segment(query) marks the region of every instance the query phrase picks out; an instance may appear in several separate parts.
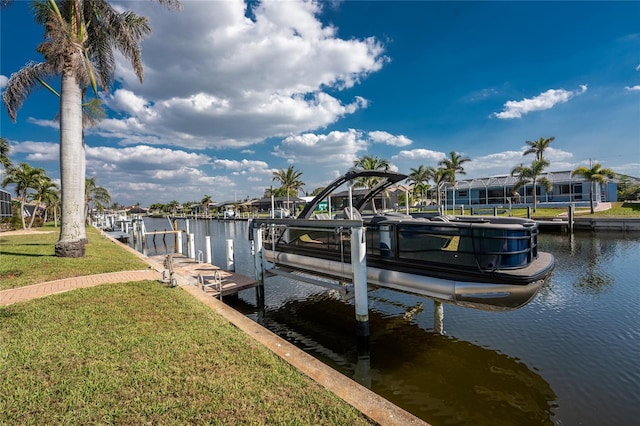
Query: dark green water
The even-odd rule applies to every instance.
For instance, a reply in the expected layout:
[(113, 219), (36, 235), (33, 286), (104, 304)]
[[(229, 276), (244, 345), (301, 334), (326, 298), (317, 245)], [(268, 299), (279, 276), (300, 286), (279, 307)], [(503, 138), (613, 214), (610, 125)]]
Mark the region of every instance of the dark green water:
[[(636, 425), (640, 416), (640, 234), (579, 233), (574, 236), (547, 233), (541, 235), (541, 248), (556, 255), (557, 266), (549, 282), (530, 304), (516, 311), (498, 313), (480, 311), (445, 305), (444, 335), (433, 333), (433, 303), (426, 298), (380, 289), (369, 292), (371, 340), (370, 359), (359, 359), (355, 342), (355, 316), (353, 306), (323, 289), (279, 278), (266, 281), (266, 311), (258, 313), (255, 308), (255, 292), (244, 291), (234, 306), (291, 342), (393, 402), (434, 425), (466, 424), (513, 425), (546, 424), (571, 425)], [(196, 249), (203, 250), (204, 234), (212, 235), (214, 263), (225, 266), (224, 239), (234, 238), (237, 272), (254, 275), (244, 223), (200, 222), (190, 225), (196, 234)], [(414, 314), (406, 318), (405, 313), (413, 309)]]

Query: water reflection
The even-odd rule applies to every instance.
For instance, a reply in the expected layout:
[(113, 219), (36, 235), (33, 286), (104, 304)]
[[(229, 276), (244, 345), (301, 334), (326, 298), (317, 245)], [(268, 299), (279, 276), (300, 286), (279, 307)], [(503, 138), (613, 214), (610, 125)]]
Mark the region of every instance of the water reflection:
[(359, 357), (355, 343), (355, 319), (353, 306), (324, 293), (315, 295), (305, 300), (290, 300), (278, 309), (268, 310), (262, 319), (265, 326), (350, 377), (365, 385), (392, 402), (435, 424), (455, 423), (472, 424), (551, 424), (556, 395), (547, 382), (539, 375), (517, 359), (471, 343), (429, 332), (401, 316), (390, 318), (376, 311), (370, 311), (371, 336), (370, 345), (370, 358)]

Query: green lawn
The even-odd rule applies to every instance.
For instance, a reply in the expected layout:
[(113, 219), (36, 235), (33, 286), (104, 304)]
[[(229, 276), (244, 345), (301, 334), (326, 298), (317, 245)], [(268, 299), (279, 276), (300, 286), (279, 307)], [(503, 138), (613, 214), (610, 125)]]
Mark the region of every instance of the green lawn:
[(2, 376), (0, 383), (0, 424), (248, 424), (353, 425), (370, 423), (362, 414), (296, 370), (183, 291), (148, 281), (107, 285), (77, 290), (0, 309), (0, 369)]
[(121, 247), (102, 235), (96, 228), (87, 228), (87, 237), (89, 241), (86, 247), (86, 257), (79, 259), (61, 258), (54, 256), (54, 246), (59, 236), (59, 229), (51, 227), (46, 227), (25, 235), (3, 236), (0, 232), (0, 290), (53, 280), (77, 276), (127, 270), (145, 269), (149, 266), (133, 254), (126, 251)]

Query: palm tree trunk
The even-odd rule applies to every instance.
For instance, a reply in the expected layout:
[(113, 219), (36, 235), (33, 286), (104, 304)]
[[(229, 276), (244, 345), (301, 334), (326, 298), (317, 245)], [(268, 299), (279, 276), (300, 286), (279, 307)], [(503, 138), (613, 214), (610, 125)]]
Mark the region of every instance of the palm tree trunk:
[(31, 229), (33, 225), (38, 209), (39, 201), (36, 201), (36, 205), (34, 206), (34, 210), (29, 224), (28, 229)]
[(594, 182), (590, 182), (590, 196), (589, 194), (590, 202), (590, 213), (593, 214), (594, 214), (595, 210), (594, 209), (594, 187), (595, 183)]
[(24, 231), (26, 228), (24, 212), (25, 210), (25, 201), (24, 203), (25, 196), (23, 196), (20, 201), (20, 206), (21, 210), (20, 211), (20, 215), (22, 222), (22, 227)]
[(85, 235), (83, 215), (84, 205), (83, 182), (84, 152), (82, 142), (82, 99), (80, 87), (76, 81), (74, 74), (67, 71), (63, 72), (60, 99), (60, 161), (62, 210), (61, 217), (61, 230), (59, 239), (55, 247), (55, 255), (61, 257), (83, 257), (85, 252)]

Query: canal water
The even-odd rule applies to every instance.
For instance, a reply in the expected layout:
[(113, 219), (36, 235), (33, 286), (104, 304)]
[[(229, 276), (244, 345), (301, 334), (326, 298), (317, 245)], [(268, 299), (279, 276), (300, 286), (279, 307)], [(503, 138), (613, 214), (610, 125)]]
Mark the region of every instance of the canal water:
[[(265, 310), (256, 309), (255, 289), (242, 291), (237, 300), (224, 300), (238, 310), (337, 370), (363, 384), (397, 405), (434, 425), (468, 424), (515, 425), (544, 424), (569, 425), (617, 425), (638, 424), (640, 417), (640, 235), (630, 233), (578, 233), (572, 236), (551, 232), (540, 235), (541, 250), (553, 253), (558, 261), (551, 279), (530, 304), (512, 312), (489, 312), (444, 305), (444, 336), (433, 332), (433, 302), (426, 298), (383, 289), (369, 291), (371, 337), (369, 358), (359, 357), (356, 345), (354, 301), (344, 301), (335, 292), (280, 277), (268, 278), (265, 285)], [(213, 264), (226, 266), (225, 239), (234, 239), (236, 272), (254, 276), (246, 222), (190, 220), (190, 231), (196, 234), (196, 251), (204, 251), (204, 235), (211, 235)], [(146, 240), (148, 254), (160, 254), (173, 251), (173, 236)], [(145, 219), (147, 230), (170, 229), (167, 219)]]

